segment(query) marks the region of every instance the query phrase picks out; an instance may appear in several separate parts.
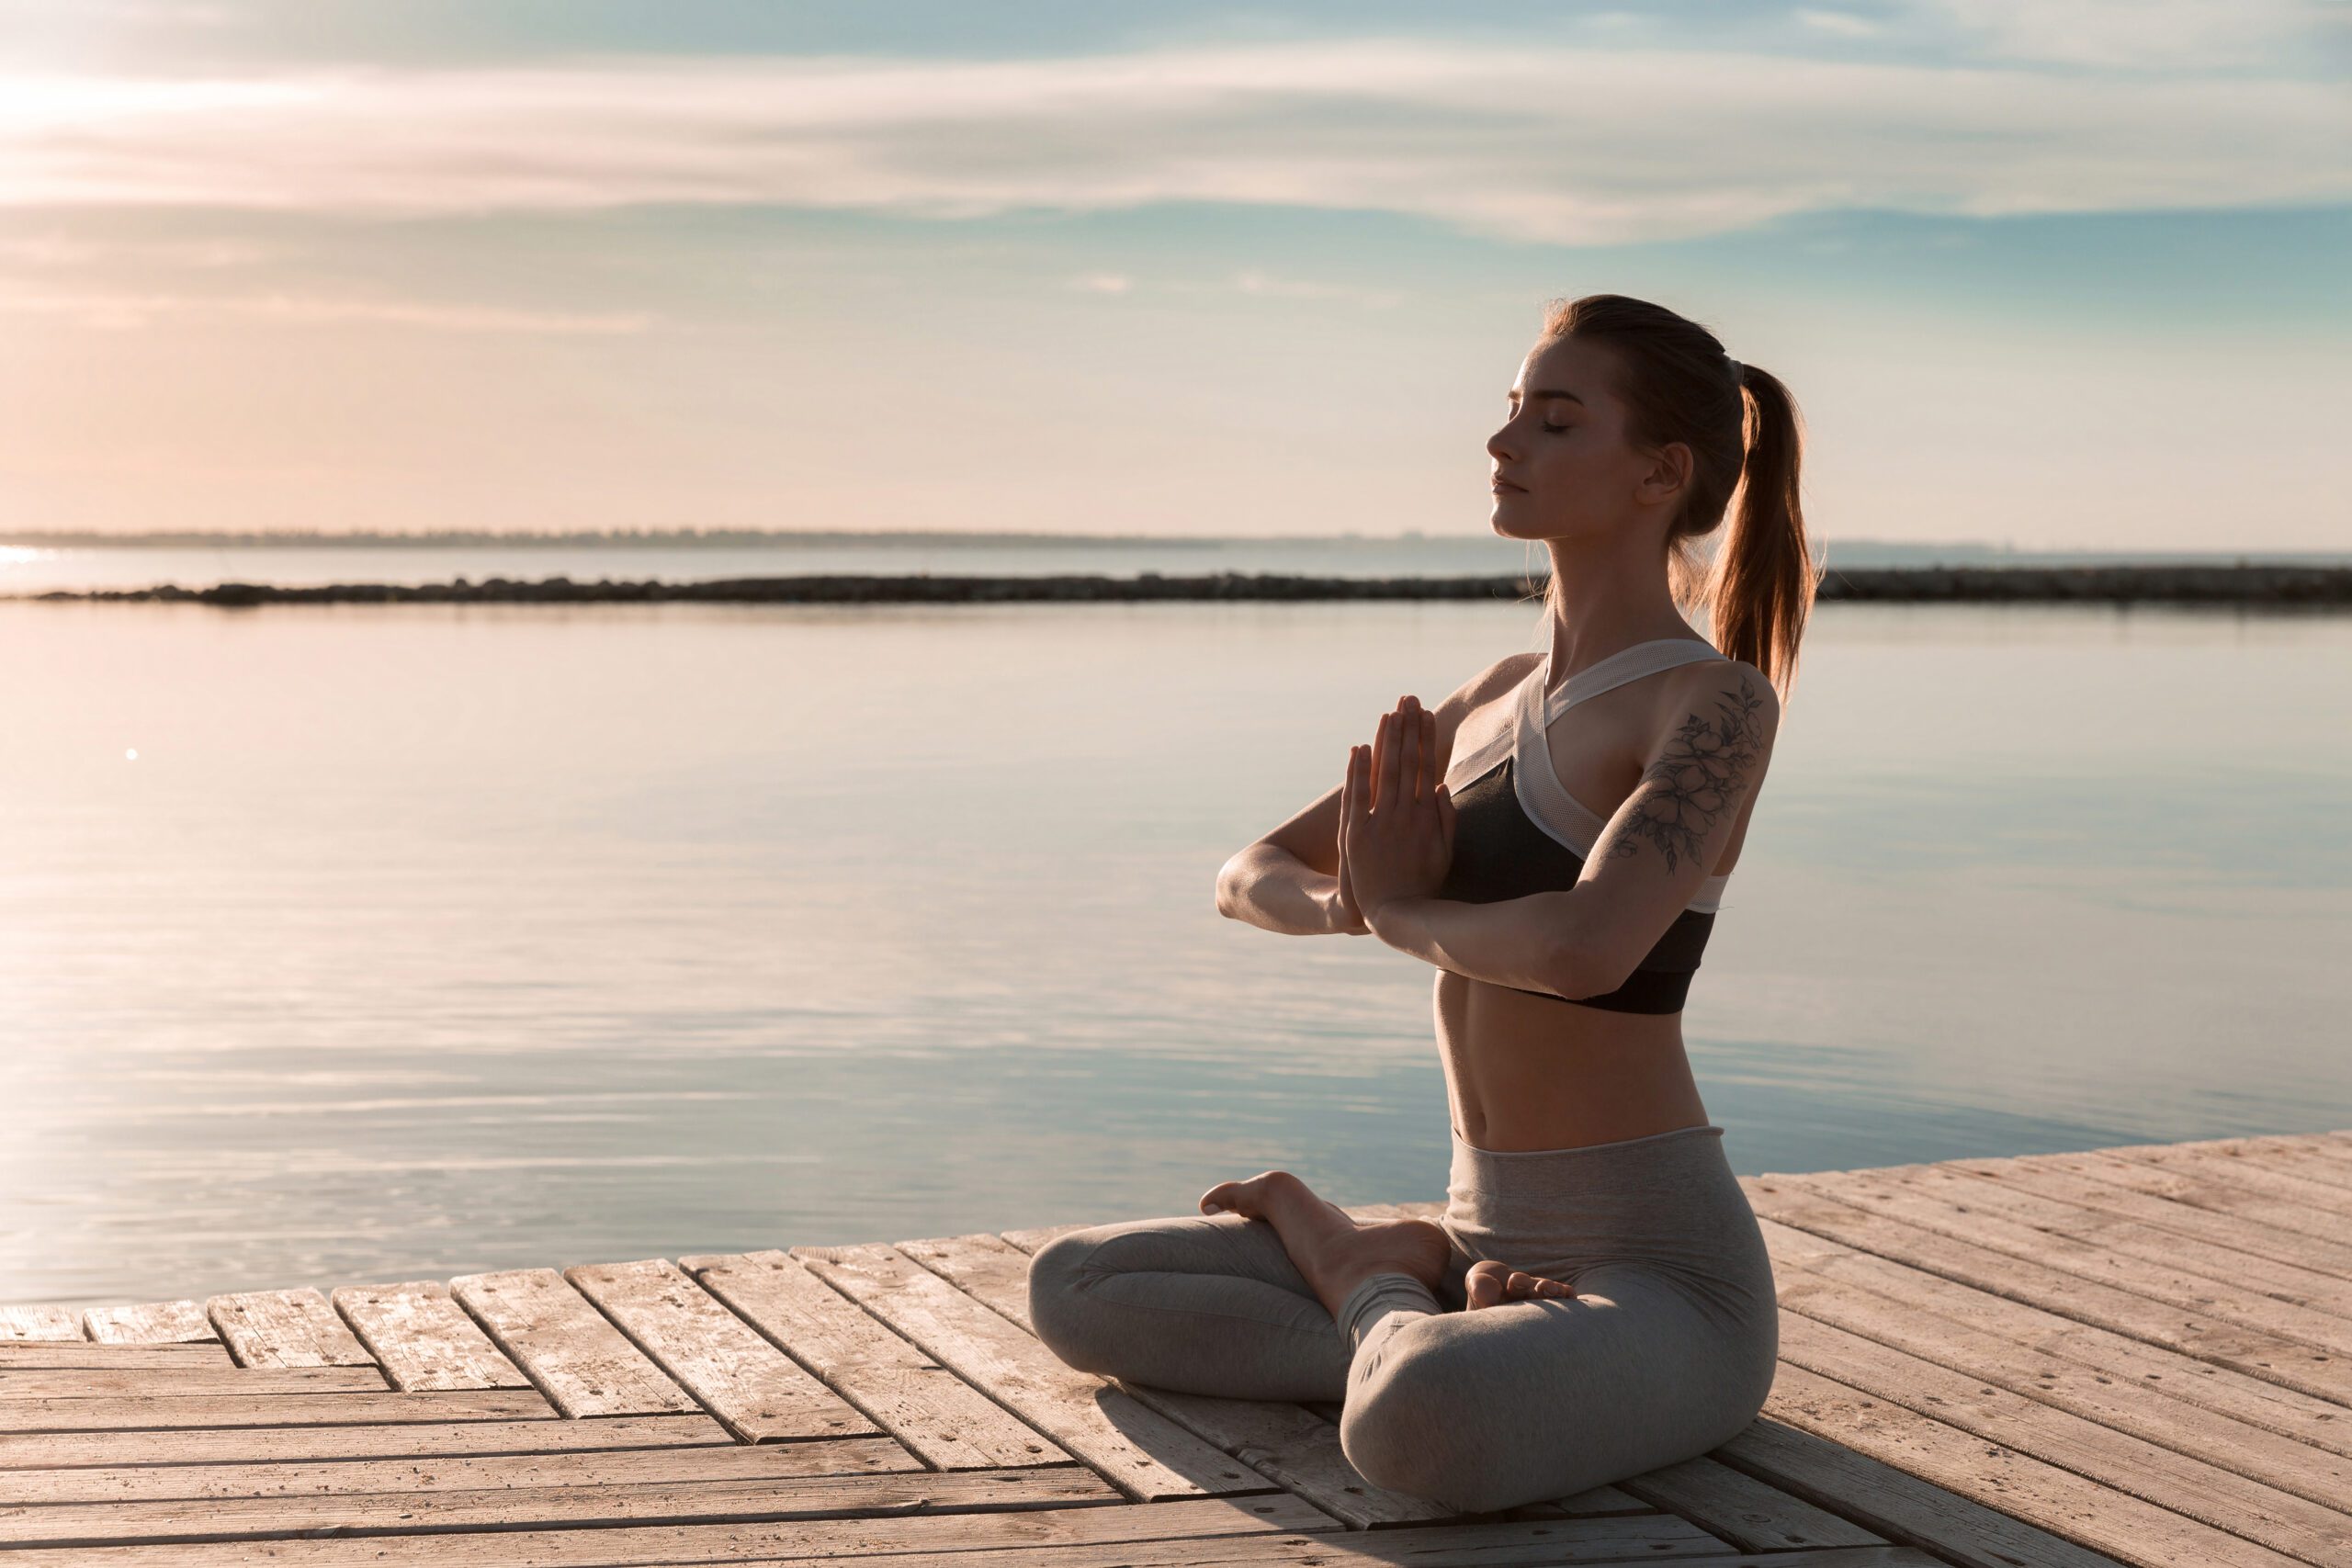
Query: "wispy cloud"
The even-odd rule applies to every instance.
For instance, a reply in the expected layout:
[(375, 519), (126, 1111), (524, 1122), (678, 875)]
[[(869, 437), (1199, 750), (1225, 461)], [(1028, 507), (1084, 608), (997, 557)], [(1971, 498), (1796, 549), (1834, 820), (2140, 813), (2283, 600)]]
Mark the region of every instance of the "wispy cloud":
[(153, 318), (222, 315), (288, 323), (378, 323), (440, 331), (574, 335), (611, 335), (640, 333), (653, 323), (650, 314), (560, 312), (397, 299), (272, 294), (247, 296), (198, 296), (115, 291), (66, 291), (0, 288), (0, 313), (69, 316), (88, 326), (130, 331), (148, 325)]
[[(595, 209), (642, 203), (745, 203), (960, 218), (1025, 209), (1094, 210), (1188, 201), (1388, 211), (1506, 239), (1593, 243), (1692, 237), (1826, 207), (1973, 215), (2305, 203), (2352, 198), (2352, 99), (2336, 82), (2275, 75), (1924, 64), (1627, 48), (1497, 48), (1422, 40), (1332, 39), (1039, 60), (884, 62), (851, 58), (656, 59), (521, 68), (335, 71), (201, 82), (51, 77), (0, 80), (0, 205), (187, 206), (389, 215)], [(1944, 0), (1951, 25), (1989, 29), (2044, 57), (2117, 31)], [(2187, 9), (2166, 2), (2166, 50), (2211, 41)], [(2050, 14), (2085, 16), (2082, 0)]]

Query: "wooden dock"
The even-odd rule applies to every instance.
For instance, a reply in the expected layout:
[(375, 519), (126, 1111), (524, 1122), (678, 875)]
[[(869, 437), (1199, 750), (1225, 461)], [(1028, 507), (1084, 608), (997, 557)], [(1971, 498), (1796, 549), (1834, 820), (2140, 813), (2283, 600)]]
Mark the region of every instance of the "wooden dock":
[[(1065, 1368), (1028, 1331), (1024, 1280), (1029, 1253), (1068, 1226), (849, 1247), (784, 1249), (92, 1309), (0, 1308), (0, 1566), (231, 1563), (636, 1565), (882, 1559), (876, 1568), (1394, 1563), (1430, 1567), (1679, 1561), (1804, 1568), (2352, 1565), (2352, 1131), (1744, 1179), (1770, 1246), (1782, 1303), (1780, 1375), (1763, 1417), (1713, 1453), (1582, 1495), (1489, 1516), (1462, 1516), (1366, 1484), (1341, 1454), (1334, 1406), (1207, 1399), (1105, 1381)], [(1363, 1206), (1361, 1217), (1439, 1212), (1420, 1203)]]

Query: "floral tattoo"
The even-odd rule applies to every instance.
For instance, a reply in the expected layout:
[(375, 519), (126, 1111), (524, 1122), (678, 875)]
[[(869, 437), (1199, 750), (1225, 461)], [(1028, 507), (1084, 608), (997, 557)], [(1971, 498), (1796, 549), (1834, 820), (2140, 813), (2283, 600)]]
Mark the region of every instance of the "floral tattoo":
[(1758, 715), (1763, 704), (1744, 673), (1736, 694), (1720, 693), (1713, 720), (1696, 713), (1687, 716), (1664, 753), (1645, 773), (1636, 794), (1636, 810), (1626, 833), (1615, 841), (1612, 859), (1634, 854), (1645, 838), (1663, 852), (1669, 873), (1677, 868), (1682, 856), (1697, 857), (1704, 839), (1726, 807), (1740, 795), (1763, 739)]

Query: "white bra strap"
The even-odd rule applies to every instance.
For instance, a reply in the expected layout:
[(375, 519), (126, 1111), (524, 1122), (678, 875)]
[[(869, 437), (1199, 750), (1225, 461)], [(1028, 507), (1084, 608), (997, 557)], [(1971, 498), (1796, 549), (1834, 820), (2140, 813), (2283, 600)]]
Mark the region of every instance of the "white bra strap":
[[(1583, 670), (1544, 697), (1543, 709), (1546, 725), (1562, 713), (1586, 700), (1638, 678), (1704, 660), (1728, 660), (1711, 645), (1691, 638), (1668, 638), (1634, 644)], [(1532, 689), (1542, 691), (1549, 682), (1552, 654), (1546, 649)]]

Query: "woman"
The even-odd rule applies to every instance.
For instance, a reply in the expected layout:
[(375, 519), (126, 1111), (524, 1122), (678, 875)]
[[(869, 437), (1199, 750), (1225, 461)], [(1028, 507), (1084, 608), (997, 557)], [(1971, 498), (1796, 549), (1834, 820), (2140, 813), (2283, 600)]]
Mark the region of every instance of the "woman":
[[(1057, 1236), (1031, 1261), (1031, 1309), (1037, 1334), (1072, 1367), (1169, 1389), (1230, 1397), (1344, 1401), (1340, 1438), (1349, 1460), (1373, 1483), (1472, 1512), (1563, 1496), (1708, 1451), (1747, 1425), (1767, 1398), (1778, 1348), (1774, 1286), (1759, 1231), (1696, 1090), (1680, 1035), (1680, 1010), (1760, 788), (1815, 581), (1799, 509), (1800, 417), (1781, 381), (1729, 359), (1711, 333), (1668, 309), (1600, 294), (1552, 307), (1491, 440), (1495, 531), (1549, 547), (1544, 649), (1499, 659), (1430, 711), (1408, 694), (1349, 758), (1341, 784), (1227, 863), (1217, 884), (1219, 911), (1284, 934), (1368, 933), (1435, 966), (1434, 1018), (1453, 1122), (1448, 1206), (1442, 1219), (1360, 1224), (1283, 1170), (1211, 1188), (1197, 1216), (1110, 1224)], [(1743, 476), (1742, 502), (1703, 586), (1690, 543), (1720, 525)], [(1694, 588), (1711, 613), (1712, 646), (1683, 619)]]

